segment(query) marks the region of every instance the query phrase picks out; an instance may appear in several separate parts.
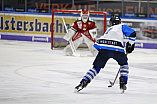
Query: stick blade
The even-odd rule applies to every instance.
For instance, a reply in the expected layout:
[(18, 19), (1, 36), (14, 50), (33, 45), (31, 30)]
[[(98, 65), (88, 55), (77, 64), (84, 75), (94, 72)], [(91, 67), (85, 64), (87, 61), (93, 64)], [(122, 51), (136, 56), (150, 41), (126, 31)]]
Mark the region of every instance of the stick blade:
[(110, 85), (107, 87), (112, 87), (112, 85)]
[(114, 85), (113, 82), (109, 81), (110, 85), (107, 87), (112, 87)]

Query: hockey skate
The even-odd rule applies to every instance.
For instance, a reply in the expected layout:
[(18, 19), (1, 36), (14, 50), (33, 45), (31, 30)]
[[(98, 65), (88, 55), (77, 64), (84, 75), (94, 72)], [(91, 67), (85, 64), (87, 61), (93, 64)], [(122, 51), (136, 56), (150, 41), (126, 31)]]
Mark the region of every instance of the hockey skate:
[(127, 89), (126, 84), (128, 83), (125, 82), (123, 77), (120, 77), (120, 87), (121, 93), (125, 93), (123, 92)]
[(80, 84), (79, 85), (75, 87), (75, 91), (73, 92), (79, 92), (80, 91), (87, 86), (90, 82), (90, 80), (88, 79), (85, 81), (80, 82)]

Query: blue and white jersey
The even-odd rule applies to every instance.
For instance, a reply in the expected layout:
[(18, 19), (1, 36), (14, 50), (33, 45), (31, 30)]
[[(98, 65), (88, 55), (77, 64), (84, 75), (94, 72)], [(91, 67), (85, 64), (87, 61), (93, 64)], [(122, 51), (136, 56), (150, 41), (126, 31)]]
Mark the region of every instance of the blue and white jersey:
[(135, 40), (136, 34), (134, 30), (128, 26), (123, 24), (119, 24), (117, 25), (111, 26), (104, 34), (104, 35), (99, 38), (94, 45), (94, 46), (99, 52), (99, 49), (103, 49), (112, 50), (116, 51), (125, 52), (123, 43), (124, 37), (124, 36), (129, 37), (129, 43), (132, 44), (133, 44)]

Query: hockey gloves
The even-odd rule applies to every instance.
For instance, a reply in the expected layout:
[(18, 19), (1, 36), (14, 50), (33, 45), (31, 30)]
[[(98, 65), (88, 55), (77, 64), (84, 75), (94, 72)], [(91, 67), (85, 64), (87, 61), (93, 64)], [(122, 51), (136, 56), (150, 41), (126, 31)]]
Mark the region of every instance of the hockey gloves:
[(126, 44), (126, 53), (132, 53), (133, 49), (134, 51), (135, 43), (131, 45), (128, 41)]

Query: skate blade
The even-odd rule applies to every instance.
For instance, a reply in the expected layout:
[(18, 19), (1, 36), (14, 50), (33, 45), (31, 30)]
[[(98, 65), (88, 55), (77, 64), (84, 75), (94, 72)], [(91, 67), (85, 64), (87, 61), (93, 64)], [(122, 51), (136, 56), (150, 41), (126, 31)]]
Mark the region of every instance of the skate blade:
[(74, 93), (78, 93), (78, 89), (76, 89), (75, 88)]
[(124, 94), (124, 91), (126, 90), (122, 89), (121, 90), (121, 94)]
[(83, 88), (76, 89), (75, 87), (74, 93), (77, 93), (83, 89)]

